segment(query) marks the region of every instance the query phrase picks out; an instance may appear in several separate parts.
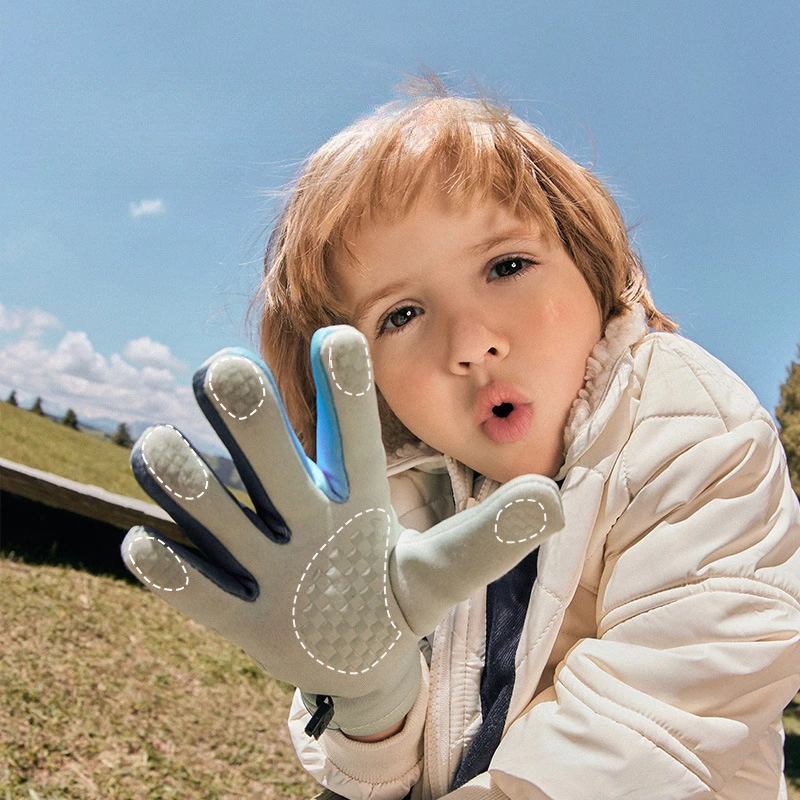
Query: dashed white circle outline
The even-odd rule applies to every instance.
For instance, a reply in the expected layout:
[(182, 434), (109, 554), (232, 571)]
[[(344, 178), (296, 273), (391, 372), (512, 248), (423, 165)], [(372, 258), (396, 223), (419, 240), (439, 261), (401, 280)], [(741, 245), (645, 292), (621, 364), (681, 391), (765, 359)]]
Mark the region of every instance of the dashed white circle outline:
[[(142, 457), (147, 468), (150, 473), (161, 485), (165, 489), (178, 498), (184, 500), (189, 501), (201, 498), (207, 490), (209, 485), (209, 475), (202, 461), (192, 448), (189, 442), (177, 429), (170, 425), (163, 425), (148, 432), (143, 441), (141, 447), (141, 451)], [(148, 440), (153, 433), (164, 427), (171, 428), (180, 436), (190, 449), (191, 454), (195, 458), (203, 473), (205, 484), (202, 491), (198, 494), (190, 497), (182, 495), (165, 483), (148, 461), (145, 449)]]
[(368, 393), (372, 385), (372, 373), (371, 360), (368, 348), (365, 342), (364, 348), (368, 370), (368, 386), (363, 392), (354, 393), (346, 390), (339, 384), (335, 374), (332, 358), (333, 347), (329, 346), (329, 353), (328, 364), (330, 372), (336, 387), (346, 395), (358, 397), (363, 396)]
[[(144, 581), (153, 588), (168, 592), (178, 592), (183, 590), (189, 585), (189, 575), (184, 565), (183, 561), (167, 543), (161, 539), (150, 534), (143, 533), (131, 539), (128, 545), (128, 555), (133, 566)], [(185, 581), (184, 585), (177, 588), (171, 588), (158, 585), (151, 581), (137, 565), (131, 551), (133, 544), (143, 538), (156, 541), (165, 547), (174, 557), (183, 571), (185, 577)]]
[[(402, 635), (392, 619), (388, 601), (388, 565), (389, 543), (391, 528), (391, 518), (384, 508), (370, 508), (357, 514), (334, 532), (312, 557), (300, 577), (292, 603), (292, 625), (298, 641), (308, 655), (323, 667), (344, 675), (356, 675), (363, 674), (378, 665), (383, 658), (390, 652)], [(396, 633), (394, 641), (390, 643), (386, 651), (369, 666), (359, 671), (349, 671), (336, 668), (319, 659), (304, 643), (297, 628), (296, 615), (296, 609), (301, 587), (306, 575), (317, 557), (337, 535), (343, 531), (349, 524), (363, 515), (372, 512), (381, 512), (386, 516), (387, 528), (384, 558), (383, 591), (385, 609), (389, 622)]]
[[(251, 360), (238, 356), (227, 356), (219, 359), (212, 364), (208, 372), (208, 386), (214, 398), (221, 409), (230, 417), (238, 421), (243, 421), (253, 416), (261, 407), (264, 403), (266, 398), (266, 385), (260, 369)], [(213, 386), (213, 371), (215, 367), (225, 361), (229, 361), (234, 360), (245, 361), (253, 370), (261, 385), (262, 395), (258, 405), (250, 412), (243, 416), (238, 416), (228, 409), (217, 394)]]
[[(494, 531), (495, 537), (499, 542), (507, 544), (517, 544), (529, 541), (543, 532), (547, 524), (547, 513), (544, 507), (540, 501), (532, 498), (521, 498), (508, 503), (499, 510), (496, 516), (494, 526)], [(515, 540), (507, 540), (500, 537), (498, 533), (498, 522), (500, 517), (505, 510), (516, 503), (521, 502), (533, 502), (537, 504), (543, 513), (543, 520), (542, 525), (538, 531), (524, 538)]]

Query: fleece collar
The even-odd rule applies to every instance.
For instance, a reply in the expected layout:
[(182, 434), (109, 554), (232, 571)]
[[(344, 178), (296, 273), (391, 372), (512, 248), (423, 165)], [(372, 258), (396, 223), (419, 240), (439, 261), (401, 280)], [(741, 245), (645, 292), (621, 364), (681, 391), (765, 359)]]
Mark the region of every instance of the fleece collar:
[(589, 357), (583, 386), (572, 406), (564, 434), (564, 455), (580, 436), (592, 416), (598, 409), (607, 393), (618, 363), (623, 356), (630, 353), (632, 346), (648, 333), (645, 309), (637, 302), (629, 312), (610, 321), (603, 337), (594, 348)]
[[(579, 453), (584, 451), (603, 427), (616, 403), (603, 403), (613, 385), (627, 379), (628, 370), (617, 369), (621, 361), (630, 356), (632, 346), (648, 333), (647, 317), (644, 309), (638, 302), (627, 312), (608, 323), (603, 337), (593, 349), (589, 357), (583, 386), (572, 406), (564, 432), (564, 445), (565, 463), (556, 479), (563, 478), (569, 465)], [(422, 442), (408, 443), (388, 456), (389, 474), (393, 475), (413, 467), (438, 472), (446, 468), (450, 476), (457, 512), (481, 502), (501, 484), (476, 474), (472, 469), (449, 456), (441, 454)]]

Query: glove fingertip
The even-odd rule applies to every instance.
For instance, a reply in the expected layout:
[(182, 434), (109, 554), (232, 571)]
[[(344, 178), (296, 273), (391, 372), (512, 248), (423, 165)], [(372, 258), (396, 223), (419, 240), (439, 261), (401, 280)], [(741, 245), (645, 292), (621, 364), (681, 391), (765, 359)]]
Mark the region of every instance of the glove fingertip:
[(180, 591), (188, 585), (189, 575), (185, 563), (165, 539), (155, 531), (142, 526), (135, 526), (128, 531), (121, 544), (121, 554), (123, 561), (130, 572), (149, 589), (157, 589), (169, 592)]
[(558, 485), (552, 479), (539, 475), (522, 475), (508, 482), (503, 488), (508, 489), (516, 499), (533, 501), (538, 504), (547, 515), (550, 529), (554, 529), (564, 527), (564, 516), (561, 495)]

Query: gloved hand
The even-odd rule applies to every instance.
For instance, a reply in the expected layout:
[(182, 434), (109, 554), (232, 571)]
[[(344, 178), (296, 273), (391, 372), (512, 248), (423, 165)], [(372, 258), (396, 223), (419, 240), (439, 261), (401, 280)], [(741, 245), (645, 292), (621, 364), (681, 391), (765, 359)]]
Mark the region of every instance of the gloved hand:
[(370, 359), (363, 335), (346, 325), (317, 330), (310, 347), (317, 393), (317, 464), (307, 458), (290, 426), (270, 371), (259, 359), (243, 350), (225, 350), (212, 357), (195, 375), (194, 388), (200, 406), (230, 452), (257, 512), (240, 505), (177, 429), (160, 425), (146, 430), (132, 450), (133, 471), (146, 492), (170, 514), (199, 550), (184, 547), (142, 527), (132, 528), (122, 543), (122, 556), (131, 572), (172, 606), (236, 643), (271, 675), (302, 688), (309, 710), (318, 712), (308, 730), (318, 736), (329, 720), (332, 701), (334, 725), (357, 736), (384, 731), (401, 720), (413, 704), (420, 685), (419, 638), (431, 632), (451, 607), (506, 572), (563, 525), (559, 492), (552, 480), (539, 476), (521, 476), (504, 485), (482, 503), (446, 520), (423, 533), (402, 528), (392, 508)]

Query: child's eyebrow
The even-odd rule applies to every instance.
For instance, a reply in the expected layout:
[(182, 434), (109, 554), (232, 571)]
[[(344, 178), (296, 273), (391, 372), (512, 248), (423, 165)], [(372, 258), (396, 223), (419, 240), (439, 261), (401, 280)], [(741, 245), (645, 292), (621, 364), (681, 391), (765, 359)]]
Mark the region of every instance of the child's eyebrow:
[(402, 279), (383, 286), (376, 291), (363, 297), (356, 305), (354, 312), (354, 321), (356, 324), (360, 322), (372, 306), (388, 296), (397, 292), (404, 291), (413, 286), (413, 282), (408, 279)]
[(492, 249), (497, 246), (506, 242), (519, 241), (541, 240), (541, 233), (537, 226), (530, 224), (524, 224), (498, 232), (484, 239), (469, 248), (468, 252), (473, 255), (483, 253)]

